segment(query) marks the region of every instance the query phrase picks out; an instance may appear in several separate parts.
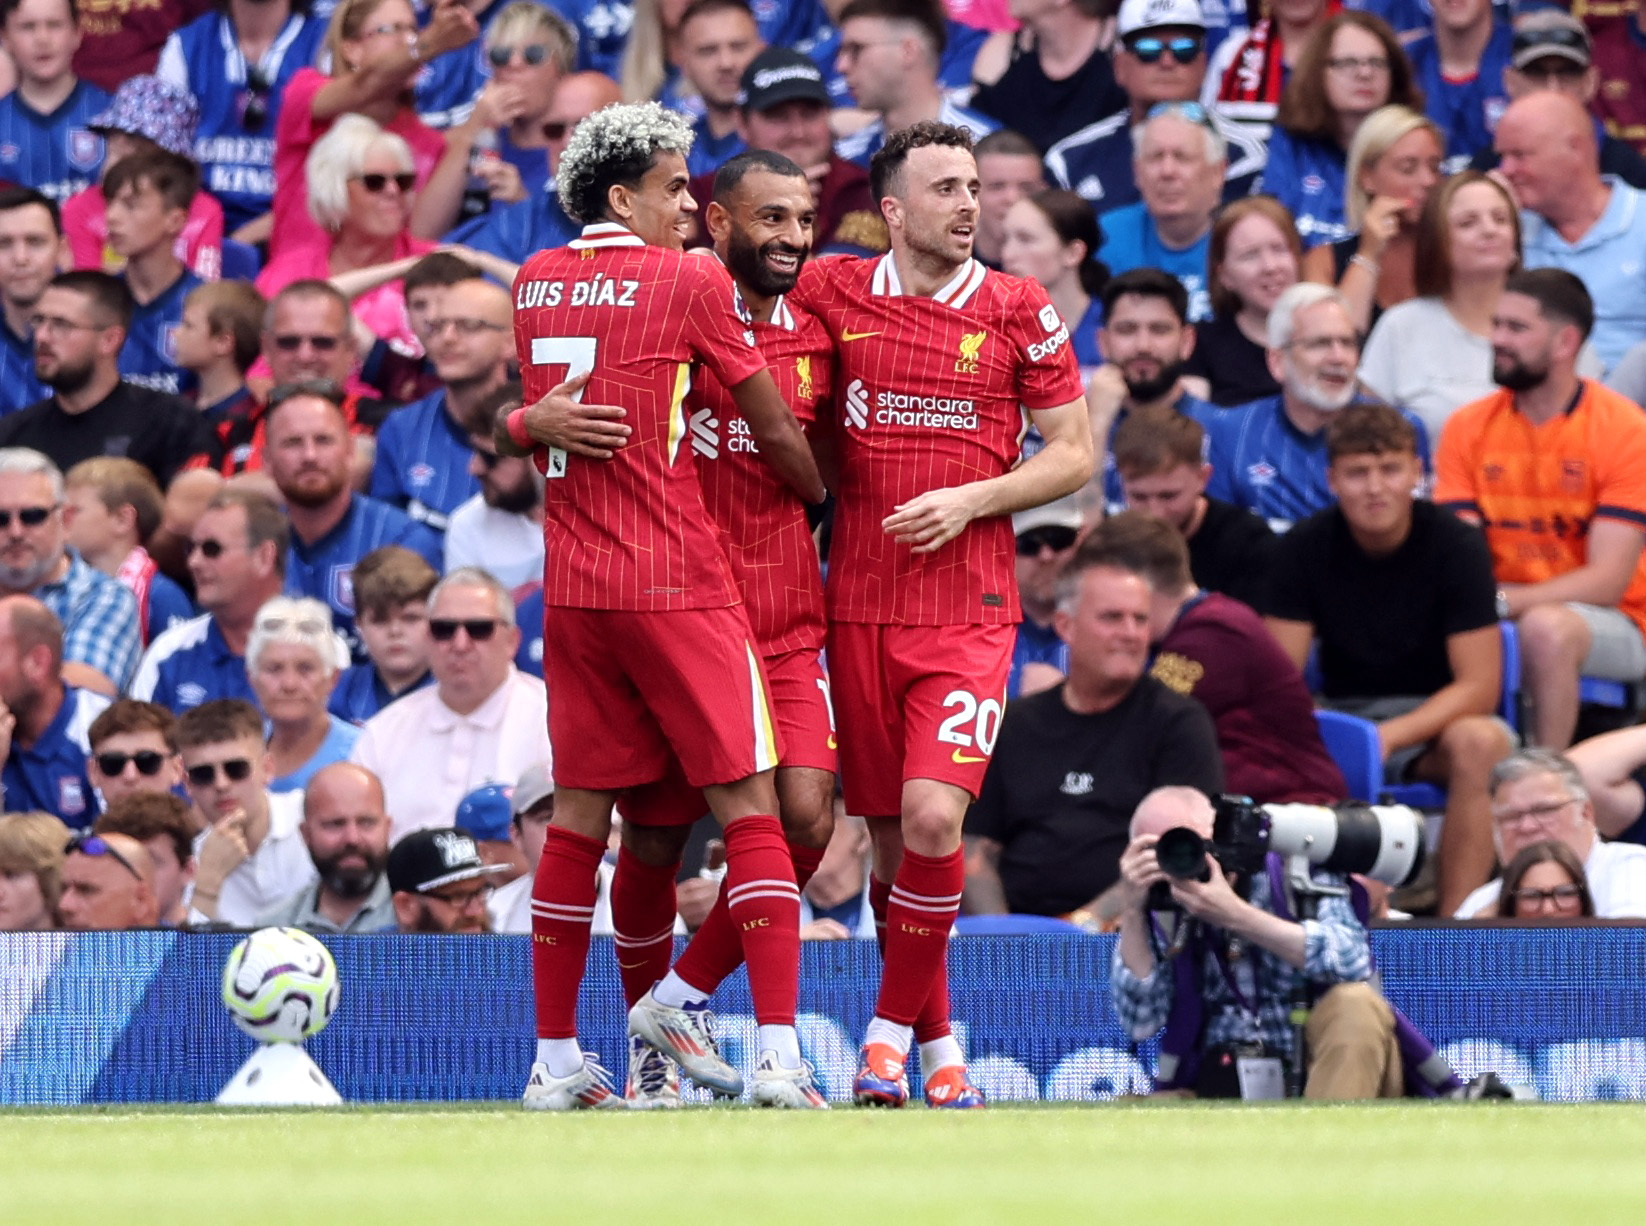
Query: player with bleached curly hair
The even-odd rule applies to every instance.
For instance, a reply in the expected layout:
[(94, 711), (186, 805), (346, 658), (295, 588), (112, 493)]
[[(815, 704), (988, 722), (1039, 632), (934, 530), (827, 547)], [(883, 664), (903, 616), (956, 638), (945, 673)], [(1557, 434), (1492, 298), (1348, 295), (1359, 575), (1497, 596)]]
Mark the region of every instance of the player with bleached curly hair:
[[(567, 212), (586, 223), (577, 240), (528, 259), (514, 282), (515, 324), (526, 403), (499, 423), (499, 451), (531, 455), (545, 476), (544, 675), (554, 699), (548, 724), (556, 771), (556, 803), (531, 895), (538, 1046), (522, 1104), (536, 1110), (624, 1107), (608, 1074), (577, 1040), (575, 1003), (587, 960), (598, 870), (618, 793), (658, 781), (677, 768), (725, 826), (727, 907), (742, 943), (760, 1035), (752, 1098), (765, 1106), (825, 1108), (801, 1055), (794, 1026), (799, 960), (799, 892), (778, 809), (774, 772), (781, 753), (765, 670), (695, 470), (684, 401), (699, 362), (730, 392), (762, 459), (809, 504), (825, 495), (808, 443), (759, 352), (750, 315), (723, 264), (682, 253), (682, 240), (696, 206), (686, 188), (691, 132), (684, 119), (650, 103), (607, 107), (582, 121), (560, 162), (559, 187)], [(705, 1005), (674, 1007), (648, 995), (630, 1012), (630, 1033), (716, 1094), (740, 1095), (743, 1079), (716, 1051)], [(533, 409), (559, 378), (589, 373), (584, 398), (623, 409), (628, 441), (604, 460), (554, 446), (556, 437), (534, 425)]]

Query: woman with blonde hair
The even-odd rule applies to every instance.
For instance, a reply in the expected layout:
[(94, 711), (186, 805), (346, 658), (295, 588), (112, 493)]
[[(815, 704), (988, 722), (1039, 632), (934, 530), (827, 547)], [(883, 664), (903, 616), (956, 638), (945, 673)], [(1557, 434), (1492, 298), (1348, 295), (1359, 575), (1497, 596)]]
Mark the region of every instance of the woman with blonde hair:
[(246, 670), (269, 727), (268, 747), (274, 766), (270, 792), (301, 791), (320, 768), (346, 759), (360, 735), (360, 728), (328, 713), (328, 704), (340, 672), (348, 663), (346, 648), (333, 630), (329, 608), (315, 599), (280, 596), (267, 601), (258, 611), (246, 647)]
[(1305, 280), (1337, 285), (1349, 304), (1351, 318), (1362, 335), (1369, 331), (1382, 311), (1416, 295), (1415, 237), (1431, 192), (1440, 180), (1445, 141), (1436, 124), (1424, 114), (1402, 105), (1382, 106), (1363, 121), (1350, 147), (1344, 193), (1345, 217), (1351, 235), (1308, 251), (1303, 272)]
[(44, 812), (0, 814), (0, 932), (38, 931), (55, 929), (55, 912), (61, 889), (60, 873), (71, 831), (62, 821)]

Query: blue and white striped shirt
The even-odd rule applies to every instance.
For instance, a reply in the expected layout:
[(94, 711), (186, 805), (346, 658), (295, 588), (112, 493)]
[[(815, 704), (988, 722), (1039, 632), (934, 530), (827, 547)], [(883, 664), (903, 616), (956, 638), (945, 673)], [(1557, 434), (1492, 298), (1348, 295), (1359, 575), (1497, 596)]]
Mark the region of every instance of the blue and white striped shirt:
[(90, 725), (109, 704), (109, 699), (93, 692), (66, 686), (62, 706), (48, 727), (33, 745), (24, 747), (14, 741), (0, 777), (4, 785), (4, 811), (11, 812), (41, 811), (53, 814), (73, 829), (89, 828), (99, 813), (99, 801), (87, 774)]
[(80, 81), (62, 104), (48, 116), (35, 111), (15, 91), (0, 98), (0, 177), (35, 189), (60, 203), (95, 182), (105, 155), (105, 140), (86, 125), (107, 107), (111, 95), (88, 82)]
[(64, 629), (64, 660), (83, 663), (105, 675), (123, 693), (138, 664), (140, 649), (139, 611), (135, 597), (120, 581), (89, 566), (74, 549), (67, 549), (69, 568), (61, 579), (43, 584), (32, 594), (57, 616)]
[(205, 282), (185, 267), (177, 280), (148, 303), (135, 305), (129, 331), (118, 360), (119, 373), (128, 382), (174, 395), (193, 390), (196, 376), (176, 365), (176, 330), (181, 323), (186, 295)]

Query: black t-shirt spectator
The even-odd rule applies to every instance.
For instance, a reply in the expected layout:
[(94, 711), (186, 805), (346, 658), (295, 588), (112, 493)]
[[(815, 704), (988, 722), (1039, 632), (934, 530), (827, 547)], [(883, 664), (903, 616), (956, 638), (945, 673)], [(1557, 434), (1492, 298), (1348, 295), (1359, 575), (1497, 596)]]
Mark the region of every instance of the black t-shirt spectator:
[(106, 398), (80, 414), (65, 414), (53, 396), (0, 420), (0, 446), (30, 447), (48, 456), (64, 471), (85, 459), (102, 456), (124, 456), (141, 463), (151, 471), (164, 490), (179, 471), (198, 458), (210, 464), (216, 456), (216, 437), (200, 412), (177, 397), (122, 381)]
[(980, 796), (967, 813), (965, 834), (989, 838), (1003, 845), (998, 870), (1010, 911), (1021, 914), (1061, 915), (1085, 905), (1117, 881), (1119, 858), (1128, 841), (1129, 822), (1138, 803), (1156, 786), (1188, 785), (1212, 794), (1222, 789), (1223, 769), (1214, 727), (1204, 707), (1146, 676), (1118, 706), (1097, 715), (1079, 715), (1067, 709), (1060, 686), (1009, 704)]
[(1195, 325), (1196, 341), (1194, 350), (1184, 367), (1184, 374), (1204, 378), (1210, 385), (1212, 402), (1223, 407), (1234, 407), (1280, 393), (1281, 388), (1268, 369), (1265, 347), (1249, 339), (1240, 329), (1233, 317), (1218, 317)]
[(1259, 610), (1265, 606), (1278, 538), (1267, 522), (1254, 512), (1219, 499), (1208, 497), (1205, 515), (1188, 543), (1191, 572), (1196, 584), (1207, 591), (1219, 592)]
[(1482, 532), (1426, 500), (1414, 503), (1412, 529), (1405, 542), (1387, 557), (1368, 556), (1354, 540), (1340, 510), (1335, 505), (1298, 523), (1279, 542), (1267, 611), (1278, 618), (1311, 624), (1318, 639), (1322, 692), (1327, 698), (1428, 697), (1454, 680), (1446, 651), (1448, 637), (1495, 624), (1495, 581)]

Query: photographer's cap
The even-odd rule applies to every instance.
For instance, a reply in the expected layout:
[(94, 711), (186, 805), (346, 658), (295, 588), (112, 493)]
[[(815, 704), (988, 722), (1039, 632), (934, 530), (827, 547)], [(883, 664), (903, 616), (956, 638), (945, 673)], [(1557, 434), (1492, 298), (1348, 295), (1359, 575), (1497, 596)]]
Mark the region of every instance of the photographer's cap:
[(763, 111), (784, 102), (801, 99), (832, 106), (827, 86), (817, 65), (806, 55), (788, 48), (772, 46), (759, 53), (747, 66), (740, 81), (739, 104), (746, 111)]
[(508, 865), (488, 865), (481, 859), (474, 837), (455, 828), (418, 830), (403, 837), (389, 852), (386, 869), (391, 892), (424, 893), (449, 884), (510, 871)]

